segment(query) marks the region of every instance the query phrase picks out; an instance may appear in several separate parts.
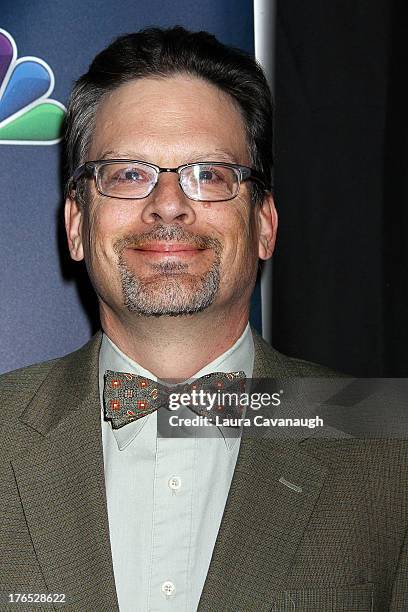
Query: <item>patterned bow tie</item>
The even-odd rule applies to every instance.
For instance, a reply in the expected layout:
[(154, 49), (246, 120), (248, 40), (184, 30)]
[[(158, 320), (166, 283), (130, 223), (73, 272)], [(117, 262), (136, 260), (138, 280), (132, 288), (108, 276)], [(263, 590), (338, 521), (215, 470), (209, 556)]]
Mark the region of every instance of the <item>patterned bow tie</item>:
[[(236, 393), (238, 398), (245, 389), (245, 375), (243, 371), (228, 373), (217, 372), (203, 376), (192, 382), (169, 387), (145, 377), (129, 373), (107, 370), (105, 374), (104, 397), (105, 418), (111, 421), (113, 429), (118, 429), (131, 422), (152, 413), (162, 407), (170, 408), (170, 395), (174, 398), (175, 394), (181, 399), (181, 394), (188, 394), (193, 401), (187, 404), (190, 409), (197, 414), (212, 419), (215, 414), (220, 414), (224, 417), (241, 417), (241, 407), (238, 401), (233, 405), (226, 405), (219, 402), (224, 392), (229, 394)], [(182, 405), (186, 405), (183, 401)]]

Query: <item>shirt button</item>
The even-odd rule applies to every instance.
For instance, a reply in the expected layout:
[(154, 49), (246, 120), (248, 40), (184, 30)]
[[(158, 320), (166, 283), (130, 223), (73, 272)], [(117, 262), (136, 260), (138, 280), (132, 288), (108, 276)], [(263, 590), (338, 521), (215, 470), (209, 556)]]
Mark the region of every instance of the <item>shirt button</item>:
[(175, 594), (175, 584), (170, 581), (166, 581), (162, 584), (161, 589), (163, 593), (166, 597), (169, 597)]
[(181, 480), (180, 478), (176, 476), (172, 476), (168, 481), (168, 485), (169, 487), (173, 492), (178, 491), (181, 487)]

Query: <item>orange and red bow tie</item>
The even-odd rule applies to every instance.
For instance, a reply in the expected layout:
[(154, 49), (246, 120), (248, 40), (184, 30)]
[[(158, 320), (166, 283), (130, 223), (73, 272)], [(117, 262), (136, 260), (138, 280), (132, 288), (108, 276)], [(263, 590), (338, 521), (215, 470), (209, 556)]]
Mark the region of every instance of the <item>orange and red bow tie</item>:
[[(118, 429), (133, 421), (152, 413), (162, 407), (169, 408), (169, 395), (174, 394), (189, 394), (192, 398), (200, 399), (200, 403), (191, 403), (187, 406), (196, 414), (211, 418), (216, 414), (220, 414), (224, 417), (240, 417), (242, 410), (238, 400), (234, 405), (217, 402), (224, 392), (230, 394), (234, 393), (238, 394), (245, 391), (245, 375), (244, 371), (226, 373), (216, 372), (201, 377), (190, 383), (168, 386), (145, 377), (129, 373), (106, 370), (105, 375), (105, 382), (103, 395), (105, 412), (105, 418), (111, 421), (113, 429)], [(206, 400), (210, 394), (216, 394), (210, 411)]]

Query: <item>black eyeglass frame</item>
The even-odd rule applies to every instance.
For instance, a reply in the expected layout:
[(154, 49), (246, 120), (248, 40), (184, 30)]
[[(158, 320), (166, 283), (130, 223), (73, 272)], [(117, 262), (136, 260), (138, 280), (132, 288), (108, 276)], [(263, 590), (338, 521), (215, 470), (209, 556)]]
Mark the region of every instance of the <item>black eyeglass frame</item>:
[[(69, 189), (75, 189), (77, 182), (83, 177), (94, 178), (96, 189), (102, 196), (125, 200), (144, 199), (150, 195), (158, 183), (159, 174), (163, 173), (176, 172), (179, 176), (179, 186), (188, 199), (195, 201), (210, 201), (197, 198), (193, 198), (186, 194), (180, 181), (181, 173), (183, 169), (190, 167), (199, 165), (208, 166), (220, 166), (230, 168), (234, 170), (238, 179), (238, 189), (236, 194), (232, 197), (217, 201), (228, 201), (233, 199), (238, 196), (241, 183), (251, 179), (263, 186), (264, 191), (269, 191), (266, 186), (259, 172), (249, 167), (238, 164), (223, 162), (196, 162), (184, 164), (177, 167), (167, 168), (140, 160), (128, 159), (104, 159), (102, 160), (91, 160), (84, 163), (75, 170), (70, 180), (69, 185)], [(131, 197), (109, 196), (103, 192), (98, 184), (98, 171), (101, 166), (111, 164), (119, 164), (134, 163), (139, 163), (149, 167), (156, 171), (156, 180), (148, 194), (142, 197)]]

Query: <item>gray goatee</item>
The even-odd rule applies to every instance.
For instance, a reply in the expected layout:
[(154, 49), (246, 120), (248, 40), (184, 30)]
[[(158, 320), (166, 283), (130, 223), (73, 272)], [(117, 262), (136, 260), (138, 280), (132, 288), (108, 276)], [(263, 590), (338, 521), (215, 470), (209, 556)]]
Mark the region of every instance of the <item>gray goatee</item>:
[[(180, 316), (200, 312), (212, 304), (218, 292), (220, 281), (220, 269), (222, 246), (219, 240), (206, 236), (198, 236), (188, 232), (178, 225), (172, 226), (158, 225), (152, 231), (140, 234), (129, 235), (116, 241), (113, 248), (118, 255), (118, 263), (121, 280), (124, 304), (129, 311), (145, 316)], [(212, 248), (216, 256), (208, 271), (201, 275), (193, 274), (188, 272), (189, 265), (183, 262), (167, 261), (149, 264), (154, 273), (146, 278), (139, 278), (128, 266), (123, 256), (124, 248), (137, 248), (152, 241), (181, 241), (202, 249)]]

